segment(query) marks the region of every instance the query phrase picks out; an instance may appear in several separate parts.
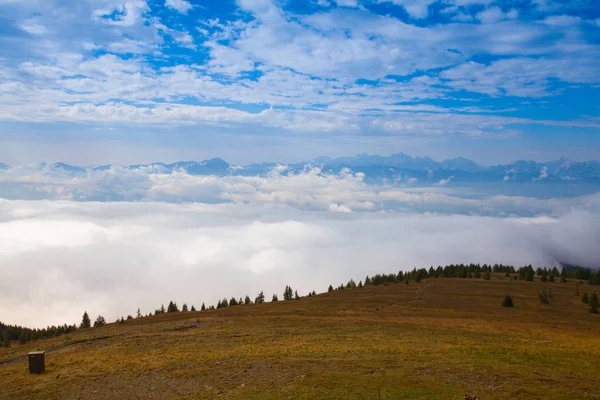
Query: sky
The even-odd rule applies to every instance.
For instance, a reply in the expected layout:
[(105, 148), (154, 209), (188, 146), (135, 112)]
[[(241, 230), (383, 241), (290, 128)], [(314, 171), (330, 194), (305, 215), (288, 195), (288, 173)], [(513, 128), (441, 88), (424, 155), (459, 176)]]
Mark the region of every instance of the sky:
[[(111, 321), (140, 310), (145, 314), (172, 300), (181, 305), (214, 304), (223, 297), (281, 293), (286, 284), (305, 294), (373, 274), (455, 263), (504, 263), (516, 265), (557, 266), (562, 262), (600, 268), (600, 193), (597, 188), (598, 165), (559, 161), (558, 167), (589, 173), (589, 182), (567, 176), (555, 180), (542, 165), (521, 163), (522, 169), (538, 168), (530, 180), (454, 183), (453, 176), (414, 184), (417, 179), (372, 183), (364, 173), (345, 169), (326, 174), (313, 163), (301, 170), (286, 170), (285, 164), (326, 156), (336, 157), (364, 153), (387, 155), (399, 152), (439, 160), (462, 156), (486, 166), (521, 160), (549, 161), (565, 157), (575, 161), (600, 160), (600, 2), (591, 0), (0, 0), (0, 164), (0, 194), (0, 322), (36, 327), (79, 322), (84, 311)], [(262, 174), (191, 175), (184, 170), (151, 166), (123, 167), (129, 164), (206, 159), (219, 156), (234, 166), (264, 162), (283, 163)], [(108, 168), (75, 170), (46, 163), (57, 161), (84, 166), (112, 164)]]
[(81, 164), (126, 163), (202, 159), (218, 156), (237, 164), (266, 161), (293, 162), (322, 155), (339, 156), (365, 152), (384, 154), (400, 151), (436, 159), (465, 156), (487, 165), (526, 159), (545, 161), (565, 156), (580, 161), (600, 158), (600, 4), (594, 0), (195, 0), (0, 0), (0, 162), (13, 165), (53, 160)]

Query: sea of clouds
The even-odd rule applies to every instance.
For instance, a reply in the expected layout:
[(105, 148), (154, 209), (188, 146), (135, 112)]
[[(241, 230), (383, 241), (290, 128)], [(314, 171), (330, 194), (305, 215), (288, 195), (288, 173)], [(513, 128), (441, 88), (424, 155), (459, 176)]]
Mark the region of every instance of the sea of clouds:
[(84, 310), (111, 320), (140, 310), (145, 314), (172, 300), (187, 305), (215, 304), (222, 297), (256, 296), (262, 289), (268, 299), (289, 284), (303, 296), (312, 290), (324, 292), (329, 284), (335, 285), (370, 274), (465, 262), (552, 265), (563, 262), (600, 267), (600, 194), (550, 199), (483, 194), (474, 189), (442, 187), (416, 188), (364, 184), (364, 176), (345, 171), (338, 175), (325, 175), (314, 169), (290, 176), (275, 172), (263, 177), (226, 176), (194, 176), (183, 173), (161, 174), (114, 168), (77, 177), (36, 172), (0, 173), (0, 315), (3, 322), (33, 326), (78, 322)]

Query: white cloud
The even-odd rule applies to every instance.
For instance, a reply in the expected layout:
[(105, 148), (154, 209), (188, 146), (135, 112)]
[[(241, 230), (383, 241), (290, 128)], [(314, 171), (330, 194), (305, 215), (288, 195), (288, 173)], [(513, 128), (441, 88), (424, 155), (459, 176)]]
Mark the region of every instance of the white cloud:
[(358, 0), (336, 0), (338, 5), (338, 6), (349, 7), (358, 7)]
[(189, 1), (185, 0), (166, 0), (165, 2), (165, 6), (166, 6), (173, 9), (178, 11), (183, 14), (187, 14), (189, 10), (190, 10), (194, 7), (193, 6)]
[(133, 313), (139, 306), (144, 314), (171, 300), (189, 305), (212, 304), (223, 297), (278, 293), (289, 283), (303, 295), (311, 290), (324, 291), (329, 283), (338, 284), (351, 278), (362, 279), (365, 275), (441, 264), (467, 262), (549, 265), (559, 261), (597, 265), (600, 250), (593, 238), (598, 236), (599, 213), (574, 209), (558, 218), (491, 218), (487, 217), (399, 214), (313, 213), (286, 208), (245, 205), (225, 205), (145, 203), (99, 203), (0, 201), (0, 311), (4, 322), (38, 326), (79, 321), (84, 310), (93, 315), (101, 314), (110, 320)]

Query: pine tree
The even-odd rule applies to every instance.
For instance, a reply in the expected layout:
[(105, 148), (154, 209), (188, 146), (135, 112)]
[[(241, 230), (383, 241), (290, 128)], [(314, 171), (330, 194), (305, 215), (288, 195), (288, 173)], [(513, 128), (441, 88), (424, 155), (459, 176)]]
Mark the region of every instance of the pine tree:
[(363, 286), (363, 285), (362, 281), (359, 281), (358, 288), (362, 288)]
[(539, 292), (538, 297), (541, 304), (550, 304), (549, 297), (545, 289), (540, 293)]
[(244, 304), (247, 305), (252, 304), (250, 297), (247, 295), (246, 295), (244, 300)]
[(531, 265), (530, 267), (527, 271), (526, 276), (526, 281), (534, 281), (534, 272), (532, 268), (531, 269)]
[(95, 321), (94, 323), (94, 327), (101, 327), (105, 325), (106, 323), (106, 322), (103, 316), (99, 315)]
[(328, 292), (332, 292), (334, 290), (332, 285), (330, 284), (328, 288)]
[(598, 313), (599, 301), (598, 295), (597, 295), (594, 291), (590, 297), (589, 302), (590, 308), (590, 312), (596, 314)]
[(277, 294), (273, 294), (272, 301), (272, 302), (276, 302), (278, 301), (278, 297)]
[(164, 305), (165, 304), (161, 305), (160, 312), (161, 314), (165, 314), (166, 311)]
[(233, 297), (232, 297), (229, 302), (229, 307), (234, 306), (238, 305), (238, 304), (237, 300)]
[(192, 305), (190, 311), (193, 312), (197, 311), (195, 307), (193, 306), (195, 305)]
[(371, 285), (372, 283), (370, 278), (368, 277), (370, 276), (366, 276), (365, 281), (365, 286)]
[(586, 291), (582, 297), (582, 302), (586, 304), (590, 303), (589, 302), (589, 298), (587, 293)]
[(283, 296), (284, 300), (289, 300), (293, 299), (293, 291), (291, 287), (287, 285), (286, 285)]
[(186, 303), (184, 303), (182, 307), (182, 312), (186, 312), (188, 311), (188, 307)]
[(179, 312), (179, 310), (176, 303), (172, 301), (171, 300), (167, 308), (167, 313)]
[(140, 308), (137, 309), (136, 318), (141, 318), (142, 316)]
[(484, 276), (484, 280), (489, 280), (491, 279), (491, 275), (489, 271), (485, 271)]
[(265, 301), (265, 297), (263, 291), (261, 291), (257, 297), (255, 299), (255, 303), (258, 304), (263, 304)]
[(204, 302), (203, 304), (202, 302), (201, 311), (205, 311), (206, 309)]
[(514, 304), (512, 298), (508, 295), (507, 294), (502, 303), (503, 308), (504, 307), (514, 307)]
[(312, 296), (316, 296), (316, 291), (315, 292), (313, 289)]
[(223, 300), (221, 302), (221, 307), (229, 307), (229, 304), (227, 298), (223, 298)]
[(89, 328), (91, 325), (91, 320), (86, 310), (83, 315), (81, 324), (80, 325), (80, 329)]
[(294, 298), (297, 300), (301, 299), (300, 298), (296, 290), (294, 293)]

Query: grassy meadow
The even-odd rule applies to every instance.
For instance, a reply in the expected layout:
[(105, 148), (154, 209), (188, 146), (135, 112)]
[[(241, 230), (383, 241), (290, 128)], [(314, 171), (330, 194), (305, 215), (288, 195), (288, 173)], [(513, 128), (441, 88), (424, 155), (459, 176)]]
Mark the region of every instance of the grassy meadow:
[[(588, 313), (589, 308), (576, 293), (575, 280), (564, 283), (525, 282), (494, 274), (491, 280), (463, 279), (427, 279), (422, 281), (342, 290), (298, 300), (223, 308), (211, 311), (170, 313), (87, 329), (55, 338), (0, 349), (0, 399), (356, 399), (463, 399), (468, 396), (484, 399), (600, 399), (600, 315)], [(28, 374), (26, 354), (33, 350), (46, 350), (46, 372), (40, 376)], [(538, 293), (544, 288), (552, 288), (551, 305), (539, 304)], [(515, 301), (515, 308), (500, 307), (507, 290)], [(580, 284), (580, 294), (600, 289), (585, 284)]]

